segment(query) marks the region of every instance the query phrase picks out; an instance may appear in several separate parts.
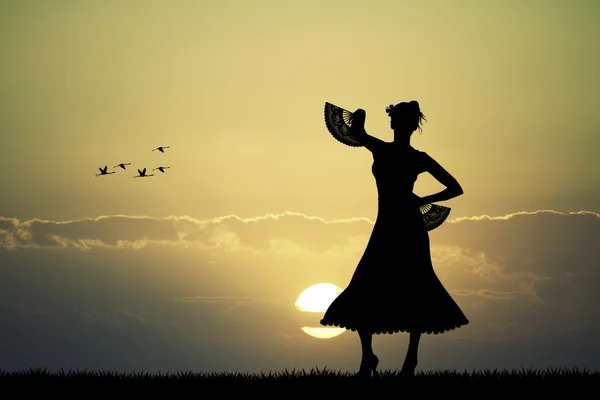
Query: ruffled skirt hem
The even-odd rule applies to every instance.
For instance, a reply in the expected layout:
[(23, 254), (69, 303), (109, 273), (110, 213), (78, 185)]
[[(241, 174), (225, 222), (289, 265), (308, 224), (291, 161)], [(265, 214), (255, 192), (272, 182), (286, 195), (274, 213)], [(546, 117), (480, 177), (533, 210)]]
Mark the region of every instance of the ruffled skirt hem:
[[(423, 334), (432, 334), (436, 335), (451, 331), (466, 325), (470, 322), (466, 319), (464, 322), (446, 326), (431, 328), (433, 327), (405, 326), (399, 326), (391, 328), (384, 328), (364, 327), (365, 330), (369, 331), (373, 334), (391, 334), (403, 332), (419, 332)], [(334, 322), (321, 319), (320, 324), (324, 326), (329, 326), (343, 328), (352, 331), (356, 331), (364, 328), (358, 326)]]

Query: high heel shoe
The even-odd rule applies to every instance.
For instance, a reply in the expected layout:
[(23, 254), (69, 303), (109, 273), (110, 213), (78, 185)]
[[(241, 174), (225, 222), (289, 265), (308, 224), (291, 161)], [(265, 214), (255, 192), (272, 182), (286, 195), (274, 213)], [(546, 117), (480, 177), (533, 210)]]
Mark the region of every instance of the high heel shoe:
[(377, 376), (377, 372), (376, 369), (378, 365), (379, 361), (378, 357), (374, 354), (364, 358), (361, 362), (360, 369), (355, 376), (363, 378), (366, 377)]

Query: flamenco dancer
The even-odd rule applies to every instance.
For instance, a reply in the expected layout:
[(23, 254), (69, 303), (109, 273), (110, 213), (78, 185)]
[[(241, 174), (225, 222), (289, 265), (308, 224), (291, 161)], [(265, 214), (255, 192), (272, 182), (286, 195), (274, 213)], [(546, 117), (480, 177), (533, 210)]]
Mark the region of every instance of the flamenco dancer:
[[(366, 112), (360, 108), (354, 113), (350, 132), (353, 138), (373, 154), (372, 172), (375, 179), (378, 196), (378, 215), (366, 248), (347, 287), (331, 304), (320, 322), (323, 326), (338, 326), (357, 332), (361, 342), (362, 358), (357, 376), (370, 376), (375, 373), (379, 360), (372, 350), (372, 339), (374, 334), (409, 333), (409, 345), (400, 375), (413, 377), (418, 361), (418, 346), (422, 334), (439, 334), (466, 325), (469, 321), (435, 274), (431, 260), (429, 235), (420, 210), (421, 206), (451, 199), (464, 194), (459, 182), (435, 160), (425, 152), (417, 150), (410, 145), (411, 136), (417, 130), (421, 131), (421, 125), (425, 118), (416, 100), (389, 106), (386, 110), (390, 118), (390, 126), (394, 133), (393, 142), (386, 142), (367, 134), (364, 128)], [(419, 174), (428, 172), (447, 188), (437, 193), (421, 197), (413, 193), (414, 184)]]

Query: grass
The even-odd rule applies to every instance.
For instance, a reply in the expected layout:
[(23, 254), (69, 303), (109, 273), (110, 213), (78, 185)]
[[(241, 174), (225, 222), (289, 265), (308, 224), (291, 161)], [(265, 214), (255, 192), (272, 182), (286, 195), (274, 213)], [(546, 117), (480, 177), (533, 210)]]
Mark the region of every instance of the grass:
[(240, 384), (244, 385), (301, 384), (340, 385), (344, 386), (356, 384), (365, 385), (400, 384), (530, 384), (579, 384), (600, 383), (600, 373), (576, 368), (572, 369), (556, 369), (538, 370), (534, 369), (506, 370), (483, 370), (470, 372), (444, 371), (418, 371), (414, 377), (410, 378), (401, 377), (397, 371), (383, 370), (379, 372), (379, 376), (366, 379), (356, 379), (351, 372), (342, 372), (316, 368), (309, 371), (301, 370), (261, 373), (214, 373), (192, 372), (159, 373), (153, 374), (141, 372), (125, 373), (106, 371), (71, 370), (54, 372), (43, 369), (36, 369), (14, 372), (7, 372), (0, 370), (0, 384), (14, 383), (19, 384), (50, 384), (54, 383), (75, 384), (89, 383), (108, 384), (118, 383), (153, 384), (194, 384), (227, 386), (232, 387)]

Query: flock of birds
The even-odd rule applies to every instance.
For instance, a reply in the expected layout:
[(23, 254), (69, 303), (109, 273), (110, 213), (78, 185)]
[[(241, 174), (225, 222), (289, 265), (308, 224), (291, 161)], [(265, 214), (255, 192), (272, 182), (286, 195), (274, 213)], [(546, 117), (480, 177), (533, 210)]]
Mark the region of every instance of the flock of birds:
[[(116, 173), (115, 171), (108, 172), (108, 166), (106, 165), (103, 167), (105, 168), (99, 167), (100, 173), (95, 175), (96, 177), (101, 176), (108, 175)], [(154, 176), (154, 174), (147, 174), (147, 170), (145, 166), (143, 169), (137, 169), (139, 175), (134, 176), (134, 178), (148, 177)], [(162, 153), (171, 146), (159, 146), (151, 151), (159, 151)], [(171, 168), (167, 166), (160, 166), (151, 170), (153, 171), (157, 170), (165, 174), (165, 169)], [(114, 166), (113, 168), (117, 168), (119, 167), (126, 171), (126, 165), (131, 165), (131, 163), (121, 163)]]

